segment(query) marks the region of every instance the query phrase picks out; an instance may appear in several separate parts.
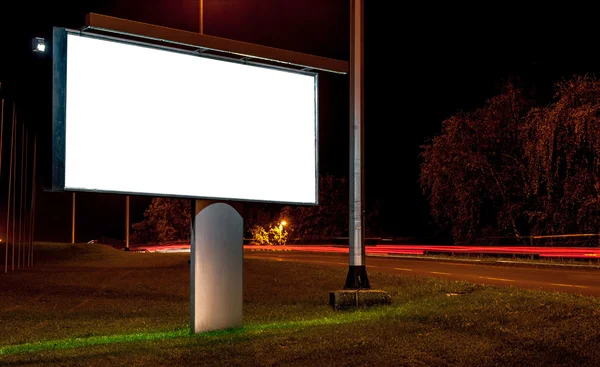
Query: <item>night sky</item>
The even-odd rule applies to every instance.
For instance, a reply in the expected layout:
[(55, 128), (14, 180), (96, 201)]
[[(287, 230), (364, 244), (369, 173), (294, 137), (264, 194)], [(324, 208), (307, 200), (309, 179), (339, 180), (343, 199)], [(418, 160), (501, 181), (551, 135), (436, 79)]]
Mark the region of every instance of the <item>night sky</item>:
[[(455, 5), (442, 7), (433, 3), (400, 5), (395, 2), (366, 0), (365, 36), (365, 130), (366, 198), (369, 205), (380, 199), (383, 205), (385, 235), (408, 236), (432, 234), (433, 229), (426, 204), (418, 184), (420, 146), (430, 137), (439, 132), (442, 121), (460, 110), (469, 110), (481, 105), (509, 78), (517, 77), (542, 98), (551, 97), (553, 83), (561, 77), (598, 70), (599, 63), (596, 21), (585, 16), (594, 13), (589, 9), (576, 7), (551, 9), (546, 5), (523, 7), (506, 3), (486, 4), (487, 8), (462, 8)], [(83, 1), (24, 1), (0, 5), (0, 80), (3, 84), (1, 93), (8, 98), (17, 98), (22, 115), (39, 136), (40, 184), (49, 180), (51, 115), (51, 57), (33, 54), (30, 49), (32, 36), (49, 37), (53, 26), (80, 28), (88, 11), (192, 31), (199, 30), (199, 5), (197, 0), (157, 0)], [(349, 0), (204, 0), (205, 12), (204, 30), (207, 34), (339, 59), (348, 60), (349, 42)], [(320, 79), (319, 102), (320, 172), (344, 176), (348, 175), (348, 76), (321, 74)], [(124, 238), (124, 195), (78, 194), (77, 241), (85, 241), (103, 236)], [(39, 192), (36, 231), (38, 240), (70, 240), (70, 194)], [(132, 222), (139, 220), (150, 199), (146, 197), (133, 197), (132, 202)], [(7, 177), (3, 174), (0, 183), (1, 192), (6, 193)], [(9, 164), (5, 153), (2, 164)]]

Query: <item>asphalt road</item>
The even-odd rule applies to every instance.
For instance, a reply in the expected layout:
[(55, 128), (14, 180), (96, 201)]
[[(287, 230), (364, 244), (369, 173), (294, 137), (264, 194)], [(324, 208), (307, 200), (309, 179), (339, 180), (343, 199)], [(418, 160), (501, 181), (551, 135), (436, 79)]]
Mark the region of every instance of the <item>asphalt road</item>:
[[(549, 291), (564, 292), (595, 296), (600, 296), (600, 269), (549, 266), (541, 265), (522, 265), (507, 263), (503, 265), (496, 264), (492, 265), (467, 261), (448, 261), (428, 259), (421, 259), (380, 257), (368, 256), (367, 261), (367, 270), (409, 275), (430, 276), (456, 280), (465, 280), (470, 282), (500, 286), (511, 286)], [(318, 264), (336, 267), (348, 267), (348, 255), (342, 254), (321, 254), (294, 252), (246, 251), (243, 257), (247, 258)]]

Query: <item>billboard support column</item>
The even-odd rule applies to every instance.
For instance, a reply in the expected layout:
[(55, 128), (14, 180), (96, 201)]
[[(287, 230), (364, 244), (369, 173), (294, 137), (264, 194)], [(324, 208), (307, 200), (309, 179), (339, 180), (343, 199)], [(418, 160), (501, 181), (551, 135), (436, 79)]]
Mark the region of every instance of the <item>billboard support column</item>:
[(349, 269), (344, 289), (369, 289), (370, 285), (367, 276), (365, 262), (364, 209), (364, 107), (364, 0), (350, 0), (351, 13), (350, 57), (350, 171), (349, 240)]
[(72, 242), (70, 243), (74, 244), (75, 242), (75, 221), (76, 201), (76, 195), (74, 191), (72, 194)]
[(243, 292), (243, 220), (239, 212), (232, 206), (226, 203), (201, 200), (192, 200), (190, 274), (191, 332), (196, 333), (214, 330), (222, 330), (242, 326)]

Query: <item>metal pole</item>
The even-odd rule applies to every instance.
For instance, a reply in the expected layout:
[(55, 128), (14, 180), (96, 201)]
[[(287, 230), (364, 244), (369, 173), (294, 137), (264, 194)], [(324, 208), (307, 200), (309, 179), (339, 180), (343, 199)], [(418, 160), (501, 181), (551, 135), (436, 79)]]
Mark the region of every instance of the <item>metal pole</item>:
[(364, 115), (364, 0), (350, 0), (350, 34), (350, 157), (350, 179), (349, 256), (349, 269), (344, 289), (369, 289), (370, 285), (367, 276), (365, 263), (364, 220)]
[(0, 122), (0, 176), (1, 178), (2, 158), (3, 139), (4, 121), (4, 109), (5, 101), (3, 98), (1, 101)]
[(18, 244), (18, 248), (19, 252), (18, 257), (18, 267), (24, 267), (24, 247), (22, 243), (22, 219), (23, 211), (22, 207), (23, 203), (24, 164), (24, 153), (25, 131), (25, 127), (23, 122), (22, 125), (21, 156), (20, 179), (20, 188), (19, 192), (20, 196), (19, 203), (19, 217)]
[[(2, 147), (4, 124), (4, 110), (5, 100), (3, 99), (1, 100), (0, 119), (0, 176), (1, 178), (2, 158)], [(7, 263), (8, 258), (7, 253), (8, 255), (8, 243), (5, 238), (6, 255), (5, 258), (5, 269)], [(1, 88), (1, 84), (0, 82), (0, 86)], [(0, 239), (1, 243), (2, 239)], [(7, 268), (5, 271), (6, 272)]]
[(32, 195), (30, 211), (30, 236), (29, 240), (30, 254), (30, 265), (33, 266), (33, 247), (32, 245), (34, 237), (35, 213), (36, 183), (36, 164), (37, 158), (36, 154), (37, 140), (37, 136), (34, 135), (34, 144), (33, 159), (32, 182)]
[(204, 0), (200, 0), (200, 15), (199, 19), (200, 27), (200, 34), (204, 34), (204, 5), (203, 7)]
[[(23, 239), (27, 238), (28, 221), (27, 210), (27, 200), (28, 174), (28, 142), (29, 140), (28, 135), (28, 131), (26, 131), (25, 136), (25, 178), (24, 183), (25, 190), (23, 207), (24, 211), (23, 218), (23, 228), (24, 226), (23, 235)], [(29, 268), (29, 250), (28, 241), (23, 243), (24, 250), (24, 258), (27, 253), (27, 260), (26, 264)]]
[(15, 105), (13, 102), (13, 108), (11, 132), (11, 148), (10, 153), (9, 176), (8, 196), (7, 215), (6, 240), (5, 266), (5, 273), (7, 273), (8, 267), (8, 254), (9, 240), (10, 218), (10, 207), (12, 175), (13, 155), (13, 146), (14, 138), (13, 140), (15, 121)]
[(128, 194), (126, 197), (126, 220), (125, 224), (126, 228), (126, 251), (129, 251), (130, 239), (130, 197)]
[(16, 163), (17, 157), (17, 127), (15, 124), (15, 132), (13, 137), (14, 143), (14, 150), (15, 158), (12, 175), (13, 175), (13, 186), (12, 195), (13, 209), (12, 216), (13, 220), (12, 225), (12, 269), (10, 269), (14, 271), (15, 256), (15, 239), (16, 241), (15, 233), (16, 233), (15, 229), (16, 219), (16, 182), (17, 169), (16, 171), (17, 161)]
[(72, 244), (76, 243), (75, 242), (75, 218), (76, 200), (76, 195), (74, 191), (72, 194)]

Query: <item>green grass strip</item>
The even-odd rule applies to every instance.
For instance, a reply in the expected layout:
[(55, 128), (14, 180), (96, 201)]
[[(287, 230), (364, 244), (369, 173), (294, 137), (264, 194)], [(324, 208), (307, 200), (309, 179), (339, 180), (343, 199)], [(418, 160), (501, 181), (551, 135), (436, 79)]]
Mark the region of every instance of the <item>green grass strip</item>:
[(376, 308), (338, 314), (332, 317), (324, 317), (315, 319), (291, 321), (284, 321), (265, 324), (257, 324), (245, 326), (241, 328), (206, 332), (192, 335), (189, 328), (179, 329), (171, 331), (140, 333), (119, 335), (83, 337), (44, 341), (7, 346), (0, 348), (0, 355), (5, 355), (87, 347), (110, 344), (121, 343), (150, 341), (179, 338), (202, 338), (226, 336), (251, 335), (261, 334), (270, 331), (284, 329), (345, 324), (362, 321), (397, 314), (400, 308)]
[(0, 348), (0, 355), (7, 355), (12, 354), (36, 352), (61, 349), (67, 349), (117, 343), (121, 343), (141, 341), (149, 341), (163, 339), (169, 339), (189, 336), (189, 329), (182, 329), (172, 331), (148, 333), (139, 333), (122, 335), (96, 336), (44, 341), (8, 346)]

